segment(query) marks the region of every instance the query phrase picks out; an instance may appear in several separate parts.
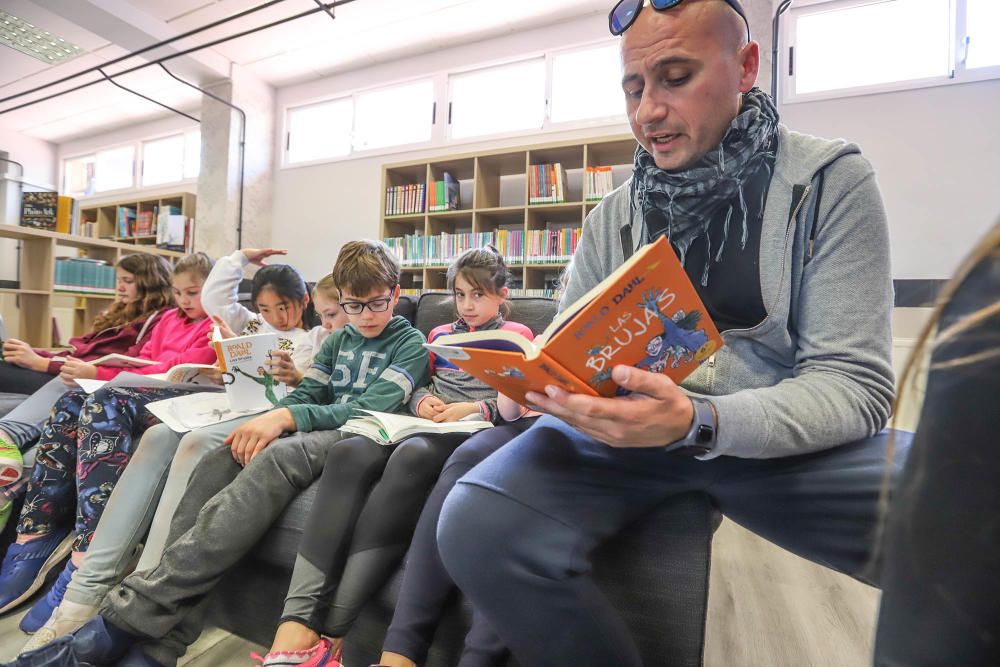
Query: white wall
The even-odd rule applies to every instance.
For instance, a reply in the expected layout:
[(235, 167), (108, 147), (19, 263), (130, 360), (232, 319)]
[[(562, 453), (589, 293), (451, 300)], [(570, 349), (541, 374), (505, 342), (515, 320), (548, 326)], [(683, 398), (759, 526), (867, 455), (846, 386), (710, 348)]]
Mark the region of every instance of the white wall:
[[(58, 181), (56, 146), (46, 141), (34, 138), (9, 129), (0, 125), (0, 151), (6, 152), (9, 159), (17, 161), (24, 166), (24, 184), (12, 180), (0, 179), (0, 224), (20, 224), (20, 197), (23, 189), (54, 189)], [(17, 280), (16, 242), (8, 239), (0, 240), (0, 280)], [(20, 170), (15, 166), (5, 162), (0, 162), (0, 174), (8, 174), (13, 177), (21, 177)]]
[[(376, 238), (379, 233), (379, 207), (381, 199), (381, 172), (383, 164), (549, 141), (569, 140), (629, 132), (623, 118), (621, 123), (573, 131), (472, 143), (458, 143), (442, 149), (405, 152), (295, 168), (278, 168), (275, 178), (271, 245), (289, 249), (288, 262), (296, 266), (310, 279), (316, 279), (329, 271), (341, 246), (347, 241), (363, 237)], [(606, 16), (594, 15), (587, 18), (423, 55), (278, 90), (276, 155), (283, 153), (283, 122), (285, 106), (458, 68), (468, 68), (593, 42), (608, 38)]]
[(1000, 212), (1000, 130), (997, 125), (997, 112), (1000, 108), (1000, 80), (993, 80), (780, 106), (782, 121), (795, 130), (826, 137), (843, 137), (857, 143), (876, 169), (890, 222), (893, 274), (897, 278), (947, 278), (976, 241), (996, 222)]

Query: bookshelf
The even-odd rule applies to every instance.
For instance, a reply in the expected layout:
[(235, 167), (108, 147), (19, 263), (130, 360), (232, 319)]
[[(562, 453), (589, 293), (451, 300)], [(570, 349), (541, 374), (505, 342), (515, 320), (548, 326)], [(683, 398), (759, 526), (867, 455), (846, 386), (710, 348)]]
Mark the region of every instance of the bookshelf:
[(156, 245), (156, 234), (121, 235), (118, 223), (118, 212), (120, 208), (127, 208), (135, 211), (137, 218), (143, 214), (152, 214), (155, 220), (155, 214), (171, 207), (187, 218), (195, 218), (196, 198), (193, 193), (179, 193), (143, 198), (138, 198), (95, 204), (80, 203), (80, 215), (81, 229), (85, 223), (93, 223), (95, 232), (93, 238), (108, 239), (128, 244), (139, 245)]
[[(158, 254), (173, 262), (185, 253), (158, 248), (154, 245), (137, 245), (108, 239), (92, 238), (21, 226), (0, 224), (0, 239), (16, 240), (22, 249), (17, 288), (0, 289), (0, 301), (8, 334), (19, 338), (36, 347), (52, 348), (52, 313), (57, 300), (71, 301), (74, 314), (72, 332), (60, 331), (63, 341), (87, 331), (98, 314), (109, 306), (115, 295), (59, 290), (55, 288), (55, 259), (72, 253), (79, 257), (101, 260), (113, 266), (124, 255), (139, 252)], [(80, 213), (98, 208), (83, 206)]]
[[(493, 242), (520, 238), (520, 245), (500, 250), (507, 256), (514, 280), (514, 294), (546, 294), (568, 262), (574, 230), (581, 231), (588, 214), (601, 200), (587, 200), (587, 167), (610, 167), (612, 186), (616, 188), (630, 177), (636, 143), (632, 136), (625, 134), (575, 141), (548, 143), (387, 165), (383, 166), (380, 236), (405, 257), (401, 287), (409, 292), (444, 290), (446, 286), (445, 269), (452, 255), (468, 247), (482, 246), (493, 234)], [(459, 195), (457, 209), (428, 212), (425, 200), (418, 213), (388, 214), (391, 199), (387, 189), (424, 185), (427, 193), (446, 173), (456, 182)], [(548, 203), (530, 203), (533, 165), (560, 165), (565, 175), (560, 180), (563, 201)], [(562, 243), (560, 256), (532, 255), (527, 250), (543, 243)]]

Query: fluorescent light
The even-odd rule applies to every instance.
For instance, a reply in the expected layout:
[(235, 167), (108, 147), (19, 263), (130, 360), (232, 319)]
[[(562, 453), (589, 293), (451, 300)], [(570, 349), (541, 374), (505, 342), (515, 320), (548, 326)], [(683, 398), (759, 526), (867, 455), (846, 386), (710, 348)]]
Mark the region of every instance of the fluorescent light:
[(82, 48), (35, 26), (0, 9), (0, 43), (48, 64), (57, 64), (73, 58), (85, 52)]

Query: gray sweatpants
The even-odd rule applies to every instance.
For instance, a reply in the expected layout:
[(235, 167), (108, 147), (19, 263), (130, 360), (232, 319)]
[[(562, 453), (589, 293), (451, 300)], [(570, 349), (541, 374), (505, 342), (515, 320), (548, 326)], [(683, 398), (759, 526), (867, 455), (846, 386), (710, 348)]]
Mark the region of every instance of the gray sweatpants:
[(29, 396), (0, 420), (0, 429), (10, 435), (14, 443), (23, 451), (37, 441), (40, 436), (41, 427), (49, 416), (52, 408), (61, 396), (70, 389), (59, 377), (55, 377)]
[(166, 545), (170, 522), (195, 470), (206, 454), (224, 448), (224, 440), (234, 430), (252, 417), (244, 417), (181, 434), (177, 433), (164, 424), (159, 424), (147, 430), (129, 464), (115, 487), (83, 561), (67, 588), (65, 599), (81, 604), (98, 606), (107, 594), (125, 575), (135, 549), (149, 531), (136, 571), (152, 569), (157, 565)]
[(202, 624), (202, 603), (223, 575), (254, 547), (289, 504), (321, 474), (328, 450), (342, 437), (339, 431), (320, 431), (311, 433), (297, 433), (277, 440), (241, 471), (227, 449), (208, 454), (197, 468), (171, 522), (166, 548), (158, 565), (150, 571), (133, 573), (109, 593), (101, 608), (101, 616), (131, 633), (151, 639), (140, 647), (147, 655), (165, 665), (173, 665), (200, 633)]

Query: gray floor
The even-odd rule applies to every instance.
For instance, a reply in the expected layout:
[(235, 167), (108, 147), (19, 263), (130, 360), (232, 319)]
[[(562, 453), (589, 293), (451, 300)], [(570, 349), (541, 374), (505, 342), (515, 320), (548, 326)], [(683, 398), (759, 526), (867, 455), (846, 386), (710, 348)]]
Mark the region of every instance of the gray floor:
[[(860, 667), (869, 664), (878, 593), (875, 589), (794, 556), (727, 521), (719, 528), (714, 545), (705, 664), (711, 667)], [(216, 629), (205, 632), (180, 664), (192, 667), (244, 667), (253, 664), (249, 658), (250, 651), (263, 652), (263, 648)], [(0, 661), (12, 659), (28, 639), (17, 627), (22, 612), (0, 619)]]

